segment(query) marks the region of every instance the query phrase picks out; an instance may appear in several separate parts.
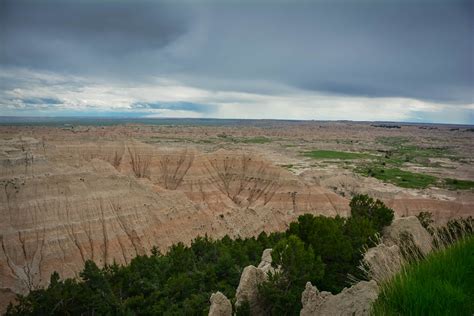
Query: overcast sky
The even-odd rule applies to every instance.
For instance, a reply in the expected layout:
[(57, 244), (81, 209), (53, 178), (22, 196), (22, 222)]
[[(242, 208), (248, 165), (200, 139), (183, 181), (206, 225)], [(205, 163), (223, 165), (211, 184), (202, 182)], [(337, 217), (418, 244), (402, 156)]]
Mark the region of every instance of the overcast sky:
[(66, 116), (70, 115), (99, 116), (257, 118), (335, 120), (339, 119), (461, 123), (474, 124), (474, 1), (440, 0), (369, 0), (285, 1), (281, 0), (213, 1), (80, 1), (0, 0), (0, 115), (31, 116)]

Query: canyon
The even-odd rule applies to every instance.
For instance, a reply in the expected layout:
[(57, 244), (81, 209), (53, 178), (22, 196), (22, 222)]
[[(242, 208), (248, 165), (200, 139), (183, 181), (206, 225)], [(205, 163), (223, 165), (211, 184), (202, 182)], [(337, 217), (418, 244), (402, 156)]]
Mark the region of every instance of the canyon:
[(460, 190), (434, 185), (424, 188), (406, 188), (357, 173), (356, 169), (366, 162), (364, 158), (346, 161), (342, 159), (315, 160), (304, 153), (316, 149), (369, 154), (378, 157), (391, 150), (383, 140), (407, 139), (421, 148), (438, 148), (451, 154), (426, 157), (427, 163), (403, 163), (404, 170), (464, 181), (474, 181), (473, 132), (463, 127), (404, 125), (399, 128), (386, 128), (367, 123), (333, 122), (240, 121), (233, 124), (157, 124), (125, 123), (105, 125), (69, 124), (49, 125), (0, 125), (0, 296), (0, 306), (4, 309), (17, 293), (24, 294), (30, 290), (47, 285), (51, 272), (56, 271), (63, 277), (76, 277), (87, 259), (91, 259), (101, 266), (114, 263), (126, 264), (137, 255), (148, 254), (155, 245), (163, 252), (174, 243), (181, 242), (187, 244), (196, 237), (205, 235), (215, 238), (257, 236), (260, 232), (282, 231), (301, 214), (309, 213), (330, 216), (347, 216), (351, 194), (366, 193), (382, 200), (395, 211), (397, 217), (416, 215), (422, 211), (432, 212), (436, 223), (443, 223), (452, 218), (473, 216), (474, 194), (472, 189)]

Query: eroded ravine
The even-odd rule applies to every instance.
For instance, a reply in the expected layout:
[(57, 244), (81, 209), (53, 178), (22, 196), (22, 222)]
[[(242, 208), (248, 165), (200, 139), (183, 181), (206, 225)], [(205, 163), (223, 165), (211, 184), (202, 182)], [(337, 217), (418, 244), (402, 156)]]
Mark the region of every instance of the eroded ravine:
[[(181, 241), (187, 243), (198, 235), (221, 237), (227, 234), (246, 236), (257, 234), (263, 230), (269, 231), (282, 229), (299, 215), (308, 212), (330, 215), (343, 214), (347, 211), (347, 201), (333, 193), (319, 187), (305, 185), (295, 176), (260, 157), (241, 153), (221, 151), (205, 154), (191, 149), (163, 150), (139, 143), (114, 142), (101, 144), (56, 144), (45, 151), (37, 140), (31, 139), (27, 149), (11, 142), (12, 147), (19, 146), (18, 151), (27, 150), (34, 159), (19, 161), (17, 152), (2, 157), (1, 181), (4, 188), (1, 193), (0, 215), (4, 220), (0, 225), (1, 248), (0, 253), (0, 275), (3, 307), (17, 293), (24, 293), (33, 288), (46, 285), (52, 272), (57, 270), (62, 277), (75, 276), (82, 268), (85, 260), (92, 259), (100, 265), (116, 262), (124, 265), (137, 255), (147, 253), (155, 245), (164, 250), (172, 244)], [(294, 192), (298, 193), (298, 199), (293, 199)]]

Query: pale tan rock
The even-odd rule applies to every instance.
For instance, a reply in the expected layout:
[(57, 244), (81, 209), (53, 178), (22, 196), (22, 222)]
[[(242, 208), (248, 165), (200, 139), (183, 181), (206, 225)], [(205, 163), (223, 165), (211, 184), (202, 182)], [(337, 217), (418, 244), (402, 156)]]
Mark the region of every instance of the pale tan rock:
[(240, 281), (238, 287), (236, 291), (236, 302), (235, 304), (238, 308), (243, 302), (248, 302), (250, 307), (250, 311), (252, 315), (259, 315), (263, 313), (263, 306), (261, 306), (261, 300), (259, 296), (258, 289), (258, 285), (262, 283), (267, 280), (267, 276), (263, 270), (251, 265), (246, 267), (245, 267), (241, 275)]
[(244, 302), (248, 302), (250, 307), (250, 311), (252, 315), (260, 315), (264, 313), (264, 306), (262, 306), (262, 302), (258, 292), (258, 285), (264, 282), (268, 279), (268, 273), (273, 273), (276, 269), (272, 267), (272, 249), (265, 249), (262, 254), (261, 263), (256, 267), (251, 265), (244, 268), (236, 293), (236, 307), (240, 306)]
[(471, 193), (465, 193), (458, 191), (454, 193), (459, 197), (448, 199), (443, 199), (429, 198), (422, 196), (413, 196), (406, 194), (400, 194), (391, 199), (384, 199), (385, 204), (394, 210), (398, 215), (409, 216), (416, 216), (422, 211), (427, 211), (433, 214), (433, 218), (438, 225), (444, 225), (451, 219), (455, 218), (472, 216), (474, 205), (474, 195)]
[(390, 278), (395, 274), (399, 272), (401, 268), (403, 263), (403, 259), (400, 252), (400, 248), (396, 245), (388, 246), (382, 243), (374, 247), (369, 249), (364, 255), (363, 261), (367, 273), (369, 278), (374, 280), (380, 284), (384, 281)]
[(231, 303), (227, 297), (222, 293), (218, 291), (218, 292), (212, 294), (210, 299), (211, 305), (208, 316), (231, 316), (232, 314), (232, 307)]
[(303, 308), (300, 314), (302, 316), (322, 315), (341, 316), (350, 316), (369, 315), (370, 313), (371, 304), (378, 298), (378, 287), (376, 282), (372, 280), (373, 281), (362, 281), (349, 288), (345, 288), (341, 293), (334, 295), (328, 292), (319, 292), (317, 288), (308, 282), (302, 295), (302, 302)]
[(265, 249), (262, 254), (262, 256), (260, 264), (259, 263), (258, 268), (262, 270), (264, 273), (273, 272), (274, 272), (275, 269), (272, 266), (272, 249)]
[(428, 232), (421, 224), (416, 216), (411, 216), (407, 217), (402, 217), (394, 220), (392, 224), (384, 229), (383, 234), (383, 240), (386, 245), (400, 245), (400, 241), (403, 235), (407, 233), (411, 235), (415, 244), (421, 251), (425, 255), (429, 253), (432, 249), (432, 237)]

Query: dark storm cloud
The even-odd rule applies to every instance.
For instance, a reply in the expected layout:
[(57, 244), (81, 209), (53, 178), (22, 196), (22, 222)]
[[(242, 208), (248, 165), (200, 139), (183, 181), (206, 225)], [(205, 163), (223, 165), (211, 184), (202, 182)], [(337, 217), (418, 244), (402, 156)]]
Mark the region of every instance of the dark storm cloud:
[(383, 96), (400, 96), (449, 101), (472, 102), (473, 72), (473, 2), (449, 1), (328, 1), (291, 4), (275, 4), (218, 6), (209, 10), (205, 19), (212, 43), (204, 46), (202, 56), (208, 56), (212, 63), (191, 62), (189, 66), (218, 76), (242, 79), (263, 77), (292, 85), (304, 89), (352, 95)]
[(87, 1), (57, 0), (53, 1), (13, 0), (3, 0), (0, 12), (0, 18), (2, 22), (2, 51), (1, 62), (4, 64), (26, 66), (54, 70), (60, 69), (92, 72), (109, 67), (113, 68), (118, 67), (123, 63), (123, 68), (128, 68), (127, 59), (129, 55), (158, 50), (175, 40), (187, 30), (190, 18), (186, 16), (186, 10), (180, 10), (167, 4), (148, 1)]
[(128, 80), (137, 84), (154, 75), (214, 91), (222, 90), (256, 92), (275, 94), (282, 93), (280, 87), (288, 86), (304, 90), (329, 92), (335, 94), (376, 97), (386, 96), (415, 98), (442, 102), (469, 103), (473, 101), (474, 76), (473, 61), (473, 28), (474, 10), (472, 1), (413, 0), (311, 1), (208, 1), (202, 2), (118, 1), (44, 1), (4, 0), (0, 15), (2, 23), (2, 64), (105, 78), (112, 80)]

